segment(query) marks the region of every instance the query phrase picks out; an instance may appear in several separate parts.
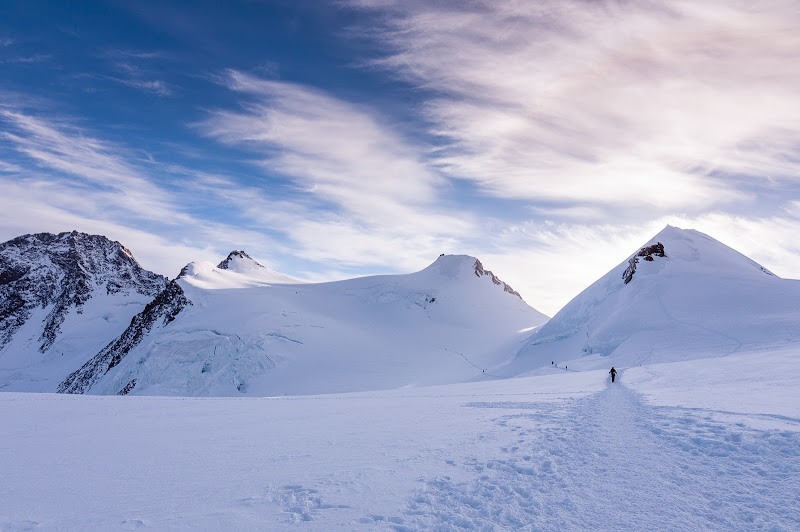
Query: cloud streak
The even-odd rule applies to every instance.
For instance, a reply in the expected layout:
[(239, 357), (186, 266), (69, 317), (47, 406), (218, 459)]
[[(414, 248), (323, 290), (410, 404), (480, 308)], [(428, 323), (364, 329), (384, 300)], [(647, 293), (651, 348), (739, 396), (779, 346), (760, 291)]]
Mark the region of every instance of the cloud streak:
[(790, 2), (677, 2), (489, 2), (381, 2), (357, 1), (354, 6), (379, 13), (383, 24), (364, 33), (384, 46), (385, 56), (372, 64), (418, 86), (428, 97), (422, 113), (443, 142), (437, 161), (451, 177), (475, 181), (486, 192), (500, 197), (631, 206), (642, 205), (665, 212), (681, 208), (695, 212), (746, 200), (746, 195), (728, 182), (728, 176), (747, 176), (751, 186), (769, 188), (776, 181), (798, 181), (797, 149), (800, 142), (800, 71), (786, 66), (800, 63), (800, 15)]
[(376, 112), (307, 86), (285, 82), (260, 79), (237, 71), (228, 71), (224, 85), (243, 96), (242, 111), (216, 110), (208, 120), (196, 125), (204, 134), (228, 144), (247, 149), (261, 157), (257, 162), (266, 174), (280, 177), (308, 203), (313, 203), (317, 209), (287, 228), (300, 255), (314, 260), (353, 264), (391, 265), (396, 268), (418, 262), (421, 256), (436, 256), (443, 247), (447, 249), (476, 227), (471, 216), (449, 212), (440, 204), (440, 189), (447, 184), (423, 159), (421, 148), (411, 144), (380, 119)]

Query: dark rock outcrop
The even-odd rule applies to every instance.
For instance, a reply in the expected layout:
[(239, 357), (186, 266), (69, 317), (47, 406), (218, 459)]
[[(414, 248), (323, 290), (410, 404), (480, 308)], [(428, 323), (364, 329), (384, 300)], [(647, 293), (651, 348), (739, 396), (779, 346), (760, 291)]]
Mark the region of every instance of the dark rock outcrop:
[(182, 309), (192, 304), (185, 296), (183, 290), (176, 281), (171, 281), (162, 292), (157, 295), (154, 300), (147, 305), (144, 310), (135, 316), (126, 330), (115, 340), (110, 343), (101, 351), (80, 368), (68, 376), (58, 387), (58, 392), (78, 394), (86, 392), (106, 373), (115, 366), (157, 325), (166, 326), (175, 319)]
[(628, 265), (622, 277), (626, 285), (631, 281), (635, 273), (639, 258), (642, 258), (647, 261), (654, 261), (654, 257), (665, 257), (664, 245), (659, 241), (657, 244), (641, 248), (628, 262)]
[(477, 277), (486, 276), (490, 276), (491, 280), (495, 285), (502, 286), (504, 291), (511, 294), (516, 296), (522, 299), (520, 294), (500, 279), (494, 274), (489, 270), (485, 270), (481, 262), (476, 259), (474, 266), (474, 272)]

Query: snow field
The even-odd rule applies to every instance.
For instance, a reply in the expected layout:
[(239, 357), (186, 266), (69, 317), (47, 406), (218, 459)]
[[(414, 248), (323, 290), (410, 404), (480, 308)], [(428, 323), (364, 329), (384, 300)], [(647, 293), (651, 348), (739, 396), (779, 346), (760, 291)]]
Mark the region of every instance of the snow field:
[[(789, 349), (624, 370), (620, 382), (610, 385), (606, 371), (558, 372), (546, 376), (364, 393), (272, 398), (197, 398), (76, 396), (0, 393), (0, 530), (41, 529), (154, 529), (453, 530), (583, 529), (606, 530), (797, 530), (800, 526), (800, 421), (783, 401), (752, 401), (764, 392), (759, 384), (733, 386), (743, 366), (767, 359), (775, 366), (791, 367), (794, 355)], [(691, 364), (713, 364), (716, 382)], [(794, 373), (777, 385), (797, 389)], [(677, 396), (689, 398), (686, 407), (667, 404)], [(727, 401), (724, 411), (717, 410), (718, 401)]]

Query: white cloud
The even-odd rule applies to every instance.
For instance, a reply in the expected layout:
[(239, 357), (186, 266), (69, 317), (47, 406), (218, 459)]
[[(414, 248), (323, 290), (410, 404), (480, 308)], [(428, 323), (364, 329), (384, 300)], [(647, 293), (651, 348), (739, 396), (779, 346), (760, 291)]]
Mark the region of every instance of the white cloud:
[(103, 208), (114, 206), (126, 210), (131, 216), (146, 219), (153, 219), (173, 224), (185, 223), (189, 219), (176, 209), (162, 188), (152, 183), (143, 171), (129, 162), (130, 157), (124, 149), (88, 135), (81, 130), (67, 123), (59, 123), (29, 115), (20, 111), (0, 108), (0, 120), (9, 126), (1, 135), (14, 149), (37, 162), (40, 167), (73, 176), (72, 182), (97, 188), (81, 200), (89, 203), (96, 202)]
[(330, 187), (352, 196), (391, 197), (404, 201), (425, 202), (434, 198), (434, 186), (441, 180), (420, 160), (419, 152), (377, 120), (372, 112), (309, 87), (285, 82), (263, 80), (235, 71), (229, 71), (228, 85), (231, 89), (255, 96), (258, 102), (246, 106), (245, 112), (216, 112), (201, 126), (206, 134), (229, 143), (246, 144), (271, 156), (264, 162), (273, 170), (289, 176), (305, 188)]
[[(0, 194), (4, 199), (4, 208), (0, 214), (0, 230), (5, 239), (31, 232), (58, 232), (75, 229), (106, 235), (127, 245), (145, 266), (167, 275), (175, 275), (184, 264), (192, 260), (218, 260), (231, 249), (246, 247), (255, 253), (276, 248), (275, 241), (263, 232), (246, 226), (249, 220), (236, 220), (223, 214), (222, 221), (200, 217), (195, 211), (211, 205), (220, 210), (231, 203), (225, 196), (243, 195), (244, 188), (229, 180), (219, 180), (216, 187), (205, 186), (199, 174), (188, 169), (164, 165), (151, 160), (144, 164), (125, 147), (102, 140), (65, 120), (38, 117), (8, 107), (0, 108), (0, 122), (7, 126), (2, 134), (9, 147), (25, 157), (0, 165), (0, 171), (7, 170), (8, 176), (0, 175)], [(259, 195), (247, 190), (251, 199)]]
[(394, 270), (415, 263), (422, 256), (435, 257), (443, 247), (449, 247), (476, 228), (472, 215), (449, 212), (440, 203), (440, 190), (446, 183), (421, 157), (422, 150), (412, 145), (381, 120), (375, 111), (337, 98), (309, 87), (291, 83), (264, 80), (231, 70), (225, 81), (231, 89), (256, 99), (239, 111), (215, 111), (207, 121), (197, 125), (205, 134), (227, 143), (248, 148), (263, 157), (261, 164), (266, 174), (279, 175), (288, 180), (314, 209), (307, 209), (286, 226), (298, 256), (331, 264), (386, 265)]
[(5, 173), (17, 173), (22, 171), (22, 167), (18, 165), (10, 163), (0, 160), (0, 172)]
[(800, 166), (796, 151), (800, 134), (800, 70), (786, 67), (800, 63), (800, 15), (790, 2), (683, 2), (653, 3), (556, 1), (534, 2), (355, 2), (381, 12), (383, 24), (365, 32), (386, 47), (387, 56), (374, 64), (418, 85), (429, 96), (423, 114), (445, 143), (438, 160), (451, 176), (475, 181), (488, 193), (503, 197), (633, 206), (645, 204), (663, 214), (678, 209), (694, 212), (747, 199), (723, 175), (747, 175), (754, 186), (769, 187), (774, 179), (798, 181)]

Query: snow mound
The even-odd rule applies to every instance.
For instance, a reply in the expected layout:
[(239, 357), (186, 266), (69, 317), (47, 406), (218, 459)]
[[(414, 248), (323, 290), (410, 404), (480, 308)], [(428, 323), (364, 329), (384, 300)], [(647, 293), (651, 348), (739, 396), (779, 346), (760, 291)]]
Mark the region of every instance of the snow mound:
[(726, 355), (739, 351), (744, 347), (773, 346), (800, 340), (800, 281), (781, 279), (742, 254), (700, 232), (668, 226), (650, 241), (572, 300), (546, 324), (533, 334), (514, 360), (504, 371), (508, 373), (524, 372), (559, 361), (573, 369), (647, 364)]

